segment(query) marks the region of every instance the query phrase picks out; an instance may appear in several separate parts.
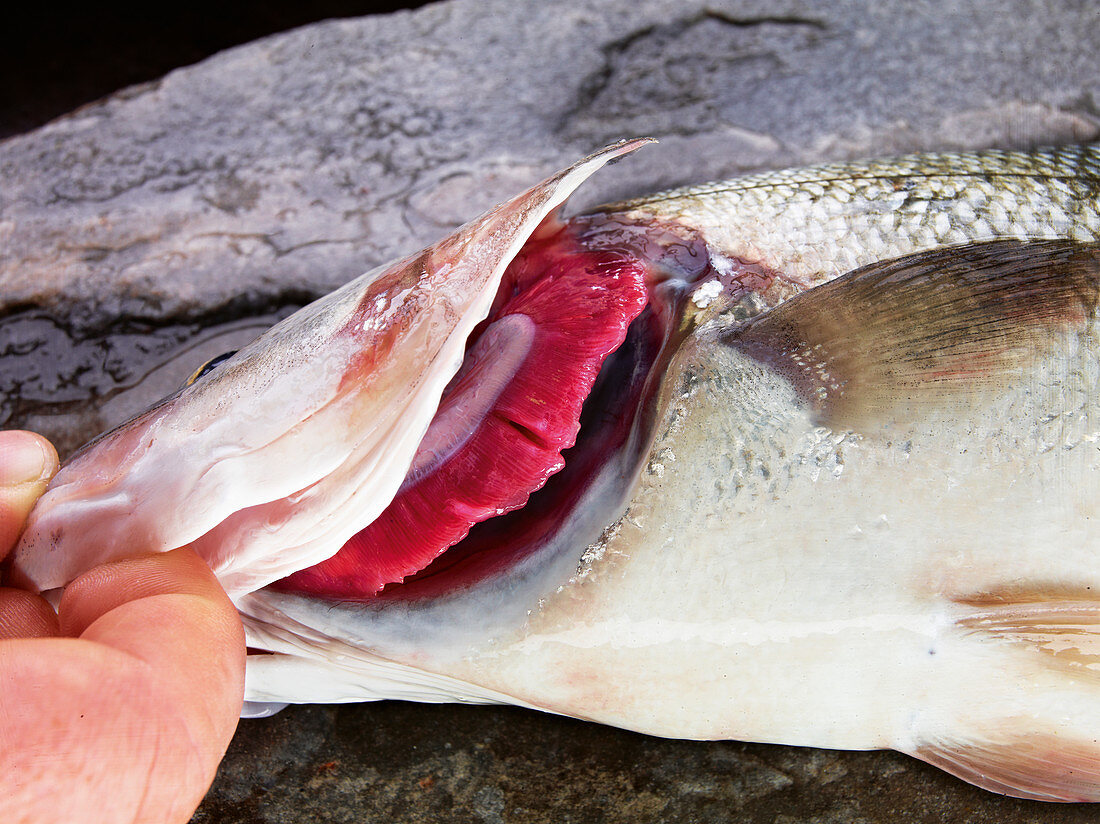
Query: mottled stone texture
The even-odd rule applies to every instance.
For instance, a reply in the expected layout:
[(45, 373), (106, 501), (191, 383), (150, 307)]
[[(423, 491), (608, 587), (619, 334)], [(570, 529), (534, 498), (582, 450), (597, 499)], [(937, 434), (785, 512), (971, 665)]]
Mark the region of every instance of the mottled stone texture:
[[(254, 334), (258, 326), (374, 265), (409, 251), (597, 146), (631, 135), (655, 135), (662, 141), (599, 175), (573, 205), (765, 167), (921, 149), (1016, 147), (1091, 140), (1100, 135), (1100, 14), (1089, 2), (971, 3), (645, 0), (534, 2), (455, 0), (392, 16), (322, 23), (246, 45), (114, 96), (0, 147), (0, 424), (32, 426), (56, 439), (64, 451), (163, 394), (200, 362)], [(294, 708), (273, 719), (245, 722), (196, 821), (695, 822), (1087, 821), (1100, 814), (1086, 807), (1050, 807), (991, 796), (900, 755), (835, 753), (758, 745), (665, 741), (512, 709), (388, 705)]]
[(909, 149), (1067, 142), (1096, 136), (1100, 73), (1100, 18), (1085, 4), (977, 3), (810, 3), (803, 0), (710, 3), (663, 0), (533, 3), (459, 1), (383, 17), (321, 23), (231, 50), (151, 84), (131, 89), (0, 147), (0, 277), (3, 308), (26, 304), (81, 305), (81, 318), (126, 312), (156, 317), (202, 312), (244, 295), (329, 289), (376, 264), (423, 245), (444, 230), (591, 149), (626, 136), (652, 134), (664, 140), (589, 188), (592, 197), (717, 177), (750, 168)]
[(1090, 805), (1047, 805), (1014, 801), (964, 784), (931, 767), (895, 753), (851, 753), (728, 742), (669, 741), (516, 709), (412, 705), (393, 702), (345, 707), (298, 707), (269, 720), (244, 721), (213, 789), (194, 823), (234, 822), (431, 822), (435, 824), (528, 824), (770, 822), (777, 824), (858, 824), (873, 822), (1048, 824), (1095, 821), (1100, 813)]

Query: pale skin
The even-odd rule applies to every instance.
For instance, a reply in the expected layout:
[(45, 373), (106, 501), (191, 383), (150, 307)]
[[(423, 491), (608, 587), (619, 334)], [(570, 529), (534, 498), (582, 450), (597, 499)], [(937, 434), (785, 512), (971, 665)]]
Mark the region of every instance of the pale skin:
[[(210, 785), (235, 728), (243, 696), (245, 640), (237, 612), (204, 562), (188, 548), (153, 556), (134, 545), (131, 558), (100, 566), (79, 577), (66, 588), (57, 614), (43, 598), (22, 590), (0, 586), (0, 785), (0, 821), (10, 824), (48, 821), (186, 823)], [(57, 468), (57, 453), (45, 439), (28, 432), (0, 431), (0, 560), (10, 552), (29, 512)]]

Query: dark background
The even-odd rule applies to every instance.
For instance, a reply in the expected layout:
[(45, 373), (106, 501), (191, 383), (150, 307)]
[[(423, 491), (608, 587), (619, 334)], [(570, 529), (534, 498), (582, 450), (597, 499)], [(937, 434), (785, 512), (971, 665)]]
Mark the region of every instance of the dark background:
[(123, 10), (108, 3), (88, 3), (72, 9), (44, 2), (39, 9), (22, 9), (15, 18), (10, 11), (0, 13), (0, 138), (27, 131), (123, 87), (159, 78), (172, 69), (192, 63), (237, 44), (323, 19), (359, 16), (421, 6), (428, 2), (354, 2), (350, 0), (310, 0), (264, 2), (225, 0), (222, 4), (186, 3), (146, 4), (141, 11)]

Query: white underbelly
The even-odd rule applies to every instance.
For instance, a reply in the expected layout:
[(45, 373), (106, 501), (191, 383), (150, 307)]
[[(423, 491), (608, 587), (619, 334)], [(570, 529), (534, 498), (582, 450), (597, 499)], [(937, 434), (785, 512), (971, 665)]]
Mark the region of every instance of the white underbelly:
[[(450, 675), (499, 690), (545, 708), (661, 735), (759, 740), (846, 748), (899, 747), (923, 723), (944, 713), (1002, 717), (1027, 688), (1060, 694), (1062, 681), (1047, 672), (1045, 656), (956, 625), (983, 595), (1017, 591), (1100, 592), (1100, 564), (1096, 564), (1099, 449), (1095, 386), (1085, 387), (1066, 408), (1066, 381), (1011, 388), (981, 404), (858, 434), (819, 429), (783, 380), (751, 363), (721, 363), (684, 393), (658, 440), (641, 486), (625, 515), (585, 556), (573, 578), (545, 596), (523, 627), (472, 645), (458, 660), (443, 652), (434, 664)], [(1100, 731), (1100, 712), (1087, 708), (1096, 730)]]

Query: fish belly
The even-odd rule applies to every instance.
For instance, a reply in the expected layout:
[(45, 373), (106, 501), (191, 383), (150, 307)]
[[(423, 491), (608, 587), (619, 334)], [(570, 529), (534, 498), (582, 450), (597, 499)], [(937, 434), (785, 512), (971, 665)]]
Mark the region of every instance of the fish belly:
[(786, 379), (731, 349), (706, 349), (705, 361), (687, 369), (636, 496), (619, 521), (588, 549), (570, 580), (545, 598), (521, 630), (470, 650), (447, 671), (549, 708), (659, 735), (757, 740), (843, 748), (891, 747), (911, 752), (925, 740), (1045, 714), (1072, 719), (1073, 733), (1100, 732), (1100, 660), (1080, 652), (1063, 662), (1056, 633), (1044, 638), (982, 625), (982, 616), (999, 606), (1087, 600), (1100, 590), (1100, 570), (1095, 562), (1100, 379), (1096, 350), (1082, 346), (1073, 358), (1053, 357), (1027, 387), (1002, 387), (965, 411), (855, 432), (822, 428)]

